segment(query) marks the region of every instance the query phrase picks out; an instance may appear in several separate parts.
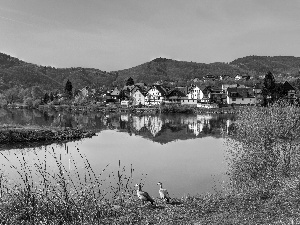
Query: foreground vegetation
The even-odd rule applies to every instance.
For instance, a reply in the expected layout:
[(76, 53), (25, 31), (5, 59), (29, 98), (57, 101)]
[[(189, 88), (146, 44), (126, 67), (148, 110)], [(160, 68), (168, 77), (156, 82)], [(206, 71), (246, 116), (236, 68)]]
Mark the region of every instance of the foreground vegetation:
[(94, 199), (87, 199), (84, 195), (79, 197), (83, 200), (77, 199), (69, 199), (69, 202), (54, 200), (48, 202), (40, 197), (36, 198), (31, 194), (29, 201), (27, 195), (10, 195), (9, 203), (3, 202), (1, 208), (1, 220), (2, 224), (299, 224), (300, 220), (299, 199), (299, 193), (296, 189), (290, 188), (276, 195), (270, 199), (261, 199), (255, 196), (228, 196), (224, 197), (207, 195), (202, 197), (189, 197), (175, 200), (176, 204), (166, 204), (157, 199), (156, 206), (141, 206), (139, 201), (133, 196), (126, 198), (122, 203), (116, 202), (107, 202), (95, 203)]
[[(300, 108), (281, 102), (265, 108), (259, 107), (241, 109), (231, 135), (226, 139), (228, 162), (228, 171), (229, 181), (221, 192), (200, 196), (185, 196), (180, 199), (172, 199), (170, 205), (156, 198), (155, 206), (148, 204), (142, 205), (135, 193), (133, 179), (134, 168), (129, 170), (119, 164), (119, 170), (107, 175), (95, 173), (86, 159), (82, 156), (84, 162), (85, 174), (80, 174), (76, 167), (71, 173), (63, 162), (61, 155), (57, 155), (53, 148), (50, 155), (58, 167), (54, 174), (48, 166), (49, 158), (41, 159), (32, 167), (25, 163), (24, 154), (19, 157), (20, 166), (10, 164), (11, 168), (16, 170), (20, 178), (18, 185), (11, 182), (3, 170), (0, 176), (0, 220), (2, 224), (300, 224), (300, 172), (299, 162)], [(40, 177), (39, 182), (33, 182), (34, 175)], [(4, 154), (0, 152), (4, 159), (9, 162)]]
[[(80, 178), (68, 173), (59, 160), (59, 156), (56, 155), (59, 172), (52, 177), (52, 182), (48, 182), (51, 175), (42, 169), (43, 165), (38, 166), (40, 174), (43, 178), (38, 186), (30, 181), (31, 175), (24, 172), (26, 168), (21, 171), (23, 182), (22, 187), (8, 187), (5, 181), (5, 176), (1, 176), (0, 224), (298, 224), (300, 220), (300, 199), (299, 180), (292, 180), (288, 179), (272, 187), (272, 194), (267, 194), (262, 190), (255, 189), (238, 195), (230, 192), (201, 196), (186, 196), (180, 199), (172, 199), (170, 205), (156, 198), (155, 206), (148, 204), (142, 205), (139, 199), (135, 196), (134, 185), (128, 172), (121, 168), (117, 173), (109, 175), (114, 181), (114, 185), (109, 187), (107, 192), (102, 191), (100, 176), (95, 175), (87, 165), (89, 176)], [(112, 196), (112, 200), (104, 199), (107, 193)], [(70, 182), (69, 177), (74, 177)]]

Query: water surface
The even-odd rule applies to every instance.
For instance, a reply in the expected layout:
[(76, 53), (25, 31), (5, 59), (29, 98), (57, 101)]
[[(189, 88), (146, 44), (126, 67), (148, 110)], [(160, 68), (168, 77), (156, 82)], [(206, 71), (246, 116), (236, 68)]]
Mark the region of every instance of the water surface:
[[(158, 188), (156, 184), (159, 180), (168, 189), (172, 197), (181, 197), (187, 194), (193, 195), (220, 190), (223, 182), (226, 178), (225, 174), (226, 170), (225, 151), (221, 130), (225, 131), (233, 118), (232, 116), (218, 115), (151, 115), (139, 116), (127, 114), (116, 114), (112, 115), (99, 113), (79, 114), (71, 114), (67, 112), (44, 112), (25, 110), (8, 110), (0, 109), (0, 118), (1, 124), (9, 123), (48, 126), (56, 126), (79, 127), (93, 129), (98, 133), (95, 137), (60, 145), (55, 144), (33, 148), (17, 148), (3, 149), (2, 153), (9, 159), (12, 164), (20, 166), (20, 158), (24, 159), (28, 165), (42, 163), (46, 158), (47, 164), (55, 173), (57, 169), (53, 154), (61, 157), (68, 170), (79, 171), (83, 176), (85, 172), (83, 161), (77, 150), (86, 157), (96, 173), (100, 173), (109, 164), (102, 177), (108, 176), (110, 172), (118, 170), (120, 159), (121, 167), (125, 166), (128, 173), (132, 165), (134, 170), (132, 183), (144, 182), (144, 188), (153, 196), (158, 197)], [(10, 166), (8, 162), (2, 158), (3, 167), (10, 180), (19, 176)]]

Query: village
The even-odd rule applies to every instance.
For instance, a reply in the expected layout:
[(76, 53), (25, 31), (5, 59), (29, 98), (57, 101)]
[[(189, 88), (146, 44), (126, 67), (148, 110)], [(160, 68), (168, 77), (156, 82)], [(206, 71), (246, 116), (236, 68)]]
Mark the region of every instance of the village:
[[(205, 85), (205, 83), (199, 84), (198, 79), (196, 79), (188, 86), (180, 86), (171, 88), (159, 83), (159, 82), (149, 86), (145, 83), (140, 82), (136, 83), (132, 82), (131, 85), (125, 85), (122, 87), (116, 87), (102, 94), (102, 102), (98, 102), (99, 104), (103, 103), (107, 106), (114, 105), (119, 105), (123, 107), (134, 106), (158, 106), (162, 104), (174, 104), (187, 105), (202, 108), (218, 108), (226, 106), (243, 105), (261, 105), (263, 98), (262, 93), (263, 83), (257, 83), (251, 87), (236, 83), (234, 84), (210, 85)], [(297, 100), (296, 89), (287, 81), (281, 83), (277, 83), (277, 85), (281, 85), (283, 96), (279, 96), (291, 102), (295, 102)], [(96, 90), (85, 87), (74, 94), (75, 102), (80, 102), (80, 98), (82, 100), (95, 95)], [(235, 77), (236, 81), (249, 78)], [(127, 79), (132, 81), (132, 78)]]

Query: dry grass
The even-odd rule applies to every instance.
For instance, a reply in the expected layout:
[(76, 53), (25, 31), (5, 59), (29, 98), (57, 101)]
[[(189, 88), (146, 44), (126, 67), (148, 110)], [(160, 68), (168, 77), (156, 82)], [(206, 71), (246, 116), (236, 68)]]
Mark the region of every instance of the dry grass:
[[(54, 174), (48, 164), (49, 158), (41, 158), (31, 168), (27, 163), (24, 154), (18, 156), (19, 166), (10, 164), (11, 169), (15, 169), (20, 177), (19, 181), (14, 183), (10, 182), (4, 170), (0, 175), (0, 224), (7, 224), (300, 224), (300, 198), (299, 179), (280, 179), (277, 185), (270, 186), (269, 190), (252, 189), (242, 192), (235, 192), (228, 189), (222, 193), (212, 195), (208, 194), (204, 196), (187, 196), (180, 199), (172, 199), (170, 205), (156, 198), (154, 207), (148, 203), (143, 205), (136, 196), (133, 181), (134, 168), (127, 169), (119, 163), (119, 170), (104, 175), (107, 167), (99, 174), (92, 169), (87, 159), (77, 150), (82, 160), (85, 170), (85, 174), (80, 174), (75, 161), (71, 156), (71, 160), (75, 167), (71, 173), (63, 162), (62, 155), (58, 154), (52, 149), (49, 153), (58, 167)], [(33, 182), (35, 175), (41, 178), (39, 182)], [(10, 161), (3, 153), (1, 158)], [(66, 146), (66, 154), (70, 154)]]

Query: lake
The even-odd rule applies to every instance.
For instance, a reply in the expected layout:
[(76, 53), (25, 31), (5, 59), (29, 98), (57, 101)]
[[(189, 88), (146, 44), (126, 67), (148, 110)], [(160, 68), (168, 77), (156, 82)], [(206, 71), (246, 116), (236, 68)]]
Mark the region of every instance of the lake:
[[(162, 182), (164, 187), (168, 189), (171, 197), (179, 198), (188, 194), (194, 195), (209, 192), (214, 192), (221, 189), (223, 182), (227, 181), (226, 172), (227, 167), (224, 141), (221, 131), (225, 131), (235, 116), (222, 114), (210, 115), (186, 115), (182, 114), (160, 115), (146, 115), (142, 116), (127, 114), (82, 113), (58, 112), (54, 111), (42, 112), (35, 110), (22, 110), (0, 109), (0, 124), (12, 124), (87, 128), (95, 131), (97, 135), (91, 138), (59, 144), (38, 145), (34, 147), (22, 146), (1, 146), (1, 159), (3, 173), (7, 174), (6, 179), (11, 182), (18, 179), (19, 175), (17, 169), (33, 171), (37, 170), (37, 165), (47, 164), (47, 168), (57, 174), (57, 164), (54, 157), (59, 158), (67, 170), (76, 172), (82, 181), (86, 181), (87, 174), (85, 169), (86, 165), (84, 159), (86, 158), (96, 174), (100, 174), (103, 169), (105, 169), (101, 177), (106, 179), (106, 183), (111, 182), (116, 171), (126, 167), (123, 173), (129, 176), (132, 167), (134, 171), (131, 180), (132, 184), (140, 182), (144, 183), (143, 189), (153, 196), (158, 198), (158, 189), (157, 182)], [(35, 183), (42, 178), (35, 172), (32, 178)]]

